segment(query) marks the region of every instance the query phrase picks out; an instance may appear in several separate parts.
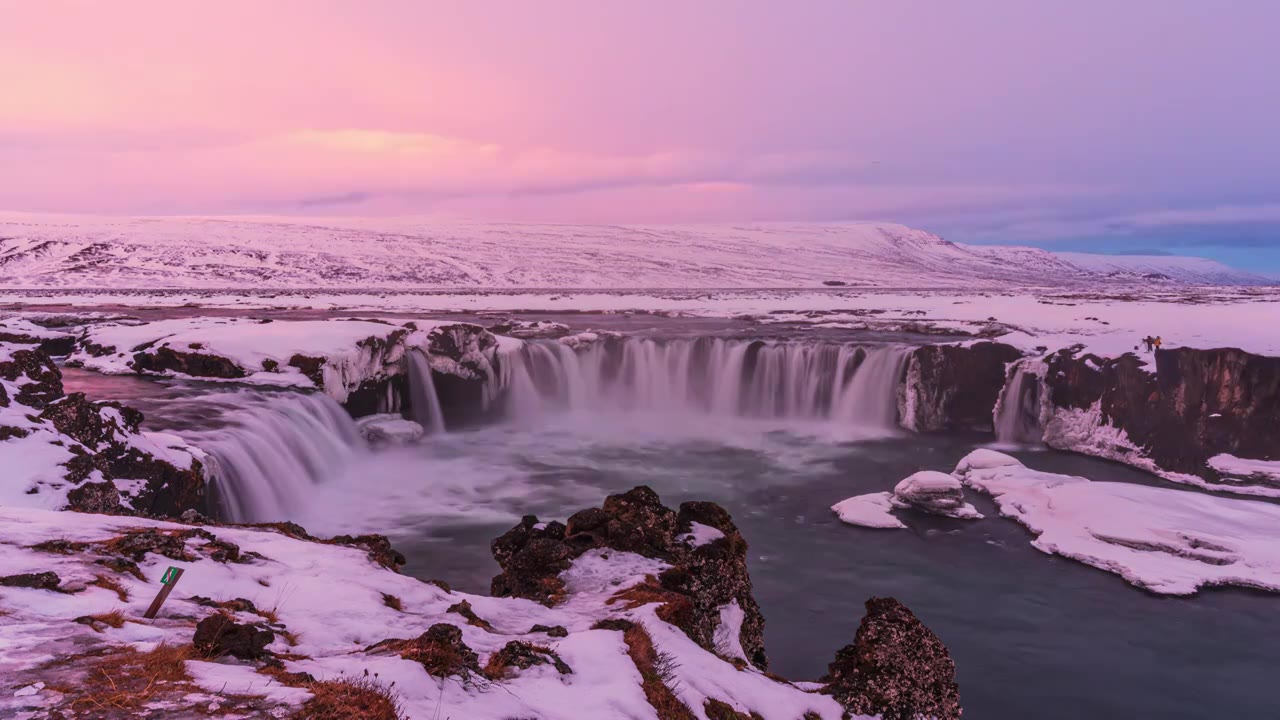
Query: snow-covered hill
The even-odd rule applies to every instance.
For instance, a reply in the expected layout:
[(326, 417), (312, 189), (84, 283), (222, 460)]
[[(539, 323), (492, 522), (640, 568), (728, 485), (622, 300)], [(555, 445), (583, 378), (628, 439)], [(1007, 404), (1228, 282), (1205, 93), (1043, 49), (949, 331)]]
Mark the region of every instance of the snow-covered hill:
[[(1038, 249), (958, 245), (924, 231), (883, 223), (716, 225), (706, 226), (595, 226), (362, 219), (199, 217), (117, 218), (0, 214), (0, 286), (86, 288), (388, 288), (711, 288), (820, 287), (823, 283), (870, 287), (935, 288), (1058, 287), (1137, 279), (1142, 273), (1120, 272)], [(1249, 284), (1259, 280), (1206, 261), (1181, 262), (1184, 258), (1158, 258), (1151, 270), (1175, 281)]]
[(1057, 256), (1084, 270), (1114, 278), (1147, 278), (1164, 279), (1193, 284), (1218, 285), (1267, 285), (1275, 283), (1267, 277), (1237, 269), (1207, 258), (1179, 256), (1106, 255), (1061, 252)]

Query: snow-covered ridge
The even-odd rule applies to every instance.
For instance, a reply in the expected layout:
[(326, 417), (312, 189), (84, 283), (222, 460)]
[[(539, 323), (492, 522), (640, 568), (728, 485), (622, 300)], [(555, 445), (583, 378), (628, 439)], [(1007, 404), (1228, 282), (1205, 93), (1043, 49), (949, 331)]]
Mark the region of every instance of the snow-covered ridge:
[[(707, 225), (699, 226), (594, 226), (422, 221), (391, 219), (190, 217), (116, 218), (3, 214), (0, 220), (0, 282), (4, 287), (259, 288), (708, 288), (819, 287), (828, 282), (864, 287), (1054, 287), (1140, 279), (1133, 272), (1112, 279), (1113, 268), (1096, 269), (1040, 249), (955, 245), (929, 232), (884, 223)], [(1256, 284), (1259, 278), (1220, 266), (1210, 272), (1206, 261), (1187, 264), (1173, 257), (1165, 269), (1150, 271), (1184, 283)]]
[(1105, 255), (1081, 253), (1061, 252), (1055, 255), (1086, 271), (1120, 279), (1128, 278), (1154, 280), (1169, 280), (1193, 284), (1216, 285), (1271, 285), (1273, 281), (1264, 276), (1237, 269), (1207, 258), (1176, 256)]

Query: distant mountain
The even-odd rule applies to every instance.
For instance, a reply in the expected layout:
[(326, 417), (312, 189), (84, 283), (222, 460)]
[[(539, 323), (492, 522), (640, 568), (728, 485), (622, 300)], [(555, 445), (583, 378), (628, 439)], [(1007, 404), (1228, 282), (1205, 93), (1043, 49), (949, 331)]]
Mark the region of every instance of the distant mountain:
[(1237, 269), (1207, 258), (1179, 256), (1105, 255), (1061, 252), (1055, 254), (1083, 270), (1116, 278), (1156, 278), (1191, 284), (1218, 285), (1270, 285), (1276, 282), (1264, 276)]
[(901, 225), (877, 223), (656, 226), (596, 226), (333, 218), (221, 217), (115, 218), (0, 214), (0, 286), (133, 289), (188, 288), (327, 288), (340, 289), (491, 288), (729, 288), (849, 286), (903, 288), (995, 288), (1015, 286), (1067, 286), (1136, 281), (1249, 284), (1265, 280), (1206, 261), (1184, 258), (1120, 258), (1057, 254), (1034, 248), (959, 245)]

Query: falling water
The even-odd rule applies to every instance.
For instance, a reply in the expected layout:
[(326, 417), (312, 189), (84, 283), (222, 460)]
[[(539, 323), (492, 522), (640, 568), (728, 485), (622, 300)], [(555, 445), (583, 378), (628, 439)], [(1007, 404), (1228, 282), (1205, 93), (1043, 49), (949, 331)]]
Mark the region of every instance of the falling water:
[(1041, 389), (1041, 376), (1043, 372), (1043, 364), (1034, 361), (1022, 360), (1011, 365), (1007, 372), (1006, 381), (993, 412), (993, 422), (998, 442), (1002, 444), (1036, 443), (1042, 441), (1042, 430), (1040, 421)]
[(236, 425), (201, 446), (209, 453), (208, 467), (213, 507), (220, 518), (235, 522), (254, 522), (284, 520), (306, 499), (313, 486), (338, 472), (358, 451), (362, 444), (356, 425), (342, 407), (324, 394), (283, 396), (271, 404), (244, 411), (236, 420)]
[(761, 418), (826, 419), (852, 425), (885, 428), (896, 426), (897, 390), (911, 349), (894, 345), (866, 346), (800, 341), (757, 341), (711, 338), (659, 340), (630, 338), (596, 343), (577, 350), (558, 342), (532, 342), (512, 357), (506, 380), (509, 390), (508, 413), (516, 417), (528, 417), (555, 410), (597, 410), (693, 413)]
[(420, 424), (429, 435), (445, 431), (445, 423), (441, 406), (432, 376), (431, 368), (427, 357), (421, 351), (413, 350), (407, 355), (409, 384), (409, 409), (412, 419)]

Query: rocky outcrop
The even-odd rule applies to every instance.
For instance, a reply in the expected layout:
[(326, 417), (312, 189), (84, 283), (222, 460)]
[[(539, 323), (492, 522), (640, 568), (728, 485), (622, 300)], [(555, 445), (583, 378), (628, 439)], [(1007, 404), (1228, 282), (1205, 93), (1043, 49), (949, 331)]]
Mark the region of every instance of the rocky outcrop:
[(971, 345), (934, 345), (919, 347), (912, 352), (899, 400), (900, 419), (903, 427), (920, 432), (967, 430), (993, 431), (992, 414), (1005, 382), (1005, 366), (1021, 357), (1021, 352), (1009, 345), (992, 342), (979, 342)]
[(879, 716), (885, 720), (914, 720), (925, 718), (940, 720), (956, 720), (962, 715), (954, 664), (942, 642), (902, 604), (893, 598), (872, 598), (866, 602), (867, 612), (856, 633), (854, 643), (839, 650), (825, 678), (823, 692), (832, 695), (853, 715)]
[(194, 351), (188, 352), (179, 351), (166, 346), (162, 346), (133, 354), (132, 366), (135, 371), (141, 373), (159, 373), (172, 372), (197, 377), (228, 379), (238, 379), (246, 376), (246, 371), (230, 359), (213, 354)]
[(1177, 348), (1156, 351), (1154, 368), (1130, 353), (1117, 358), (1102, 358), (1068, 349), (1049, 356), (1046, 382), (1051, 392), (1052, 416), (1046, 426), (1045, 441), (1053, 447), (1107, 457), (1143, 467), (1199, 477), (1214, 483), (1224, 478), (1207, 463), (1219, 453), (1265, 461), (1280, 458), (1280, 359), (1255, 355), (1236, 349), (1209, 349)]
[(927, 470), (915, 473), (897, 484), (894, 489), (891, 501), (895, 507), (916, 509), (927, 513), (956, 518), (969, 519), (978, 519), (982, 517), (973, 506), (966, 502), (961, 481), (950, 474)]
[(468, 682), (473, 675), (480, 672), (478, 655), (464, 642), (462, 631), (456, 626), (445, 623), (437, 623), (415, 639), (387, 639), (366, 648), (365, 652), (373, 654), (395, 654), (406, 659), (421, 663), (428, 674), (438, 678), (458, 677)]
[[(26, 493), (54, 492), (65, 493), (69, 509), (99, 513), (135, 513), (173, 517), (188, 509), (204, 508), (204, 480), (199, 462), (192, 459), (189, 467), (179, 467), (155, 455), (162, 451), (141, 432), (142, 413), (114, 402), (90, 402), (81, 392), (64, 395), (61, 374), (48, 355), (38, 350), (11, 350), (12, 346), (0, 346), (0, 397), (0, 441), (27, 443), (34, 450), (65, 459), (50, 461), (62, 465), (61, 481), (52, 478), (47, 471), (40, 473), (41, 482), (26, 488)], [(125, 499), (115, 484), (116, 480), (142, 481)], [(0, 476), (0, 481), (27, 482), (26, 476)]]
[(32, 408), (39, 409), (63, 396), (61, 373), (48, 355), (40, 350), (19, 349), (11, 351), (7, 361), (0, 354), (0, 378), (19, 384), (19, 389), (9, 401)]
[(207, 658), (215, 658), (229, 655), (244, 660), (255, 660), (267, 655), (265, 647), (274, 641), (275, 635), (271, 630), (260, 625), (238, 623), (225, 614), (215, 613), (202, 620), (197, 624), (192, 643), (197, 651)]
[(503, 572), (492, 580), (491, 594), (501, 597), (521, 597), (554, 606), (566, 593), (560, 574), (571, 566), (574, 559), (593, 549), (607, 548), (665, 561), (671, 566), (645, 585), (618, 596), (625, 601), (661, 601), (659, 616), (679, 627), (700, 646), (766, 669), (767, 663), (763, 642), (763, 617), (754, 598), (746, 564), (747, 545), (726, 511), (714, 503), (692, 502), (682, 504), (677, 512), (665, 507), (652, 489), (642, 486), (623, 494), (609, 496), (601, 507), (576, 512), (566, 523), (541, 523), (531, 515), (492, 543), (492, 552)]

